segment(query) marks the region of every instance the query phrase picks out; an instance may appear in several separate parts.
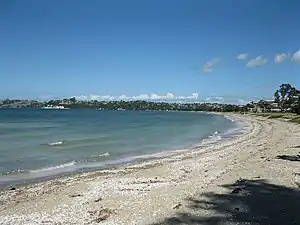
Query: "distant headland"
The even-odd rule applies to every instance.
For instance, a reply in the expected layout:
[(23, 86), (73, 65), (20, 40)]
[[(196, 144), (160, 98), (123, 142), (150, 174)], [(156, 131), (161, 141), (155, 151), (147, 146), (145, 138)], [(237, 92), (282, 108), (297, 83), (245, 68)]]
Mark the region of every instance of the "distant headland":
[(244, 105), (232, 104), (197, 102), (192, 103), (172, 102), (160, 102), (136, 100), (137, 101), (103, 101), (93, 100), (87, 101), (79, 100), (74, 97), (57, 100), (42, 101), (32, 100), (8, 99), (0, 101), (0, 108), (36, 108), (59, 109), (80, 109), (86, 108), (102, 110), (149, 110), (172, 111), (197, 111), (220, 112), (252, 112), (256, 113), (269, 112), (290, 112), (300, 114), (300, 91), (291, 85), (289, 84), (282, 84), (274, 94), (274, 100), (261, 100), (257, 102), (250, 102)]

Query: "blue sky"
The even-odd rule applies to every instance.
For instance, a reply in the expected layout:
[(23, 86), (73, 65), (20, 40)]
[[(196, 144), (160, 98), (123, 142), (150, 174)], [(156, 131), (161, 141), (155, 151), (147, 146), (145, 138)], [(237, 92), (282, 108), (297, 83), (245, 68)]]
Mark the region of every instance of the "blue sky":
[(79, 96), (84, 99), (146, 99), (207, 100), (225, 102), (240, 102), (263, 98), (270, 98), (279, 84), (287, 82), (300, 88), (300, 39), (299, 20), (300, 2), (295, 0), (288, 1), (284, 0), (190, 0), (186, 1), (180, 0), (102, 0), (62, 0), (1, 0), (0, 8), (0, 98), (27, 98), (44, 99), (58, 97)]

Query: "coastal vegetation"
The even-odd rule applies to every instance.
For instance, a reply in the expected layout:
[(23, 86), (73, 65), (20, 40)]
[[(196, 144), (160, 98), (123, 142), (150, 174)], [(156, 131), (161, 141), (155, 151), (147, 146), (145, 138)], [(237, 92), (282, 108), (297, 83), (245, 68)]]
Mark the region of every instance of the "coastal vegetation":
[(287, 111), (291, 111), (295, 113), (300, 114), (300, 90), (298, 90), (294, 87), (289, 84), (283, 84), (281, 85), (280, 85), (279, 89), (275, 91), (274, 96), (275, 101), (278, 105), (280, 109), (281, 112)]
[(300, 115), (299, 115), (292, 113), (271, 112), (269, 113), (252, 113), (252, 115), (263, 117), (270, 119), (280, 119), (291, 122), (300, 124)]
[(228, 104), (217, 103), (197, 102), (190, 103), (147, 101), (138, 100), (136, 101), (103, 101), (93, 100), (87, 101), (79, 100), (73, 97), (57, 100), (51, 100), (43, 102), (32, 100), (11, 100), (7, 99), (0, 102), (0, 108), (36, 108), (62, 106), (68, 108), (88, 108), (102, 110), (149, 110), (172, 111), (197, 111), (220, 112), (263, 113), (267, 113), (266, 116), (277, 117), (277, 118), (281, 117), (283, 112), (285, 116), (292, 113), (300, 115), (300, 90), (297, 89), (290, 84), (281, 84), (274, 94), (274, 100), (266, 101), (268, 100), (261, 100), (257, 102), (250, 102), (246, 105)]
[(77, 100), (74, 98), (70, 98), (72, 99), (53, 100), (42, 102), (23, 100), (6, 100), (0, 103), (0, 107), (5, 108), (40, 108), (48, 106), (63, 106), (67, 108), (76, 109), (80, 109), (86, 108), (102, 110), (148, 110), (171, 111), (204, 111), (227, 112), (233, 112), (246, 111), (246, 106), (240, 105), (229, 104), (209, 103), (189, 103), (167, 102), (160, 102), (140, 101), (142, 100), (134, 101), (99, 101), (95, 100), (87, 101)]
[(254, 115), (259, 116), (265, 117), (271, 119), (281, 119), (292, 122), (300, 124), (300, 90), (296, 89), (296, 88), (289, 84), (281, 84), (279, 89), (275, 91), (274, 96), (274, 103), (262, 100), (257, 103), (251, 104), (252, 110), (250, 110)]

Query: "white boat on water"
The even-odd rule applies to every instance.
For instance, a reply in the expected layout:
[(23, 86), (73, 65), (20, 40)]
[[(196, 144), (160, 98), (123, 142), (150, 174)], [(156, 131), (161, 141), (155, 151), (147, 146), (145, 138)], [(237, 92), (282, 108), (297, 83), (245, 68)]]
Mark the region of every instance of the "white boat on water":
[(55, 106), (49, 105), (41, 108), (44, 109), (58, 109), (60, 110), (63, 109), (61, 110), (70, 109), (63, 106)]

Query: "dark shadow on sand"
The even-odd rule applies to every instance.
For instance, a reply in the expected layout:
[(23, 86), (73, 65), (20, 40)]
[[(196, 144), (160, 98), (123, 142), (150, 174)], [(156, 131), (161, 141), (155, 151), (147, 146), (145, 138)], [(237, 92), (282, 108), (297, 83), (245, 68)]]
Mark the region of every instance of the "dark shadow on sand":
[(275, 158), (279, 159), (291, 161), (300, 161), (300, 155), (279, 155)]
[[(186, 200), (184, 204), (190, 213), (178, 213), (173, 217), (164, 219), (162, 222), (153, 224), (151, 225), (170, 225), (189, 224), (218, 225), (241, 224), (270, 225), (285, 225), (300, 224), (300, 189), (296, 188), (292, 188), (271, 184), (263, 180), (238, 180), (233, 184), (223, 185), (223, 187), (227, 189), (226, 193), (221, 194), (217, 193), (206, 193)], [(206, 211), (211, 213), (205, 216)], [(204, 213), (204, 214), (199, 214), (200, 210)]]
[(296, 145), (298, 146), (293, 146), (290, 148), (300, 148), (300, 145)]

